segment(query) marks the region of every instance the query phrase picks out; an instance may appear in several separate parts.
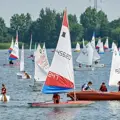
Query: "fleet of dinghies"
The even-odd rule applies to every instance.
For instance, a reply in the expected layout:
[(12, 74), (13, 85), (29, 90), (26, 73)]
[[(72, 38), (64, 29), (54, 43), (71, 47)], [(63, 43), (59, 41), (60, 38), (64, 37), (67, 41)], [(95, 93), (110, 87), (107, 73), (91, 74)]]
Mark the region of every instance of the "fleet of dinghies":
[[(77, 91), (74, 93), (74, 92), (71, 92), (66, 95), (71, 98), (73, 101), (73, 97), (75, 93), (76, 95), (76, 98), (79, 100), (92, 100), (96, 101), (105, 100), (120, 100), (120, 92), (108, 92), (92, 91)], [(120, 57), (118, 49), (115, 43), (114, 46), (112, 58), (112, 61), (110, 73), (109, 82), (109, 86), (118, 86), (118, 82), (120, 81), (119, 77), (120, 79), (120, 73), (119, 75), (120, 71)]]
[[(85, 45), (84, 43), (84, 39), (82, 40), (83, 48), (84, 49), (80, 49), (80, 45), (78, 41), (74, 50), (74, 52), (80, 52), (76, 60), (77, 63), (79, 63), (79, 66), (74, 66), (74, 69), (73, 66), (73, 59), (72, 54), (71, 43), (69, 27), (67, 12), (66, 8), (64, 11), (63, 20), (59, 37), (56, 49), (53, 51), (55, 52), (52, 61), (51, 65), (49, 65), (49, 63), (46, 48), (45, 43), (44, 43), (42, 48), (39, 43), (36, 50), (36, 42), (35, 45), (34, 54), (31, 54), (32, 48), (32, 34), (31, 36), (29, 52), (31, 53), (30, 57), (32, 57), (34, 62), (34, 71), (33, 84), (29, 85), (32, 89), (34, 91), (41, 91), (43, 95), (44, 94), (58, 94), (67, 93), (67, 97), (69, 97), (72, 99), (68, 101), (61, 102), (58, 104), (56, 104), (52, 102), (37, 102), (27, 103), (32, 107), (52, 108), (61, 107), (78, 107), (86, 105), (93, 103), (92, 101), (99, 100), (120, 100), (120, 93), (116, 92), (105, 92), (107, 93), (96, 91), (76, 91), (75, 89), (74, 70), (78, 71), (87, 70), (93, 70), (97, 68), (101, 68), (106, 66), (105, 65), (99, 62), (101, 58), (100, 54), (104, 54), (106, 50), (109, 50), (109, 46), (108, 37), (107, 38), (104, 45), (100, 38), (99, 37), (98, 42), (96, 46), (95, 45), (95, 32), (93, 32), (92, 40)], [(110, 86), (117, 86), (118, 82), (119, 82), (120, 72), (120, 54), (117, 47), (115, 43), (113, 41), (111, 51), (113, 52), (111, 68), (110, 72), (109, 85)], [(25, 57), (24, 50), (24, 44), (22, 44), (21, 55), (20, 60), (20, 64), (15, 63), (7, 65), (11, 65), (15, 66), (19, 65), (20, 66), (20, 70), (17, 74), (17, 78), (22, 79), (29, 79), (33, 77), (27, 73), (26, 73), (25, 69), (25, 65), (24, 58)], [(18, 59), (19, 59), (19, 53), (18, 36), (18, 32), (16, 32), (16, 40), (14, 45), (13, 38), (12, 39), (11, 45), (8, 51), (9, 51), (9, 58), (10, 62), (14, 61)], [(0, 100), (4, 102), (4, 97), (0, 94)], [(10, 98), (10, 96), (6, 95), (7, 99), (8, 102)]]
[[(62, 25), (60, 34), (57, 45), (55, 53), (50, 67), (44, 84), (42, 88), (42, 93), (47, 94), (64, 93), (65, 93), (72, 89), (75, 89), (74, 77), (73, 66), (72, 53), (71, 46), (70, 35), (68, 21), (67, 15), (67, 11), (65, 9), (64, 13)], [(37, 103), (36, 102), (30, 103), (28, 104), (32, 107), (66, 107), (77, 107), (85, 105), (92, 103), (91, 101), (76, 101), (76, 98), (75, 101), (71, 101), (61, 102), (59, 104), (55, 104), (52, 102), (47, 103), (43, 102)], [(61, 54), (64, 53), (65, 53), (65, 55)], [(66, 46), (67, 44), (67, 48)]]

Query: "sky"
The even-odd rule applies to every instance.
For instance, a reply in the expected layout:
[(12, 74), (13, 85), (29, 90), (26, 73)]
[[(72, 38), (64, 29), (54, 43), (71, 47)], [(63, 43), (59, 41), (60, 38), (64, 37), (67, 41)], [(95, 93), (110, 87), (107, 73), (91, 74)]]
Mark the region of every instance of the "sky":
[[(6, 24), (9, 28), (10, 24), (10, 19), (12, 15), (17, 13), (19, 14), (24, 13), (26, 14), (27, 12), (31, 14), (33, 20), (36, 20), (34, 19), (38, 18), (40, 10), (43, 8), (50, 7), (48, 8), (54, 9), (58, 12), (62, 12), (66, 6), (67, 8), (68, 14), (76, 14), (79, 19), (80, 14), (84, 12), (86, 8), (90, 6), (93, 7), (94, 7), (94, 0), (0, 0), (0, 17), (2, 17), (5, 21)], [(102, 10), (107, 14), (109, 22), (120, 17), (120, 0), (98, 0), (98, 10)]]

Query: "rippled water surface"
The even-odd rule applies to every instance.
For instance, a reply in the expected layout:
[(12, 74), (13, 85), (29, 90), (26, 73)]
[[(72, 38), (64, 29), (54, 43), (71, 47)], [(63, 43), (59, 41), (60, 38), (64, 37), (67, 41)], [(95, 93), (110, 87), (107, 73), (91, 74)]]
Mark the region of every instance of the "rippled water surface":
[[(33, 79), (31, 80), (23, 80), (17, 79), (16, 73), (19, 71), (19, 67), (15, 67), (5, 66), (3, 68), (3, 64), (8, 63), (8, 57), (7, 50), (0, 50), (0, 86), (3, 82), (6, 85), (8, 92), (7, 94), (10, 95), (11, 99), (9, 103), (0, 103), (0, 120), (119, 120), (120, 118), (120, 102), (118, 101), (110, 101), (96, 102), (93, 104), (84, 107), (76, 108), (59, 108), (55, 109), (37, 108), (32, 108), (28, 107), (28, 102), (48, 100), (51, 100), (51, 95), (43, 95), (39, 92), (33, 92), (29, 86), (33, 84)], [(104, 81), (104, 82), (108, 83), (110, 70), (111, 60), (112, 54), (111, 52), (107, 52), (103, 55), (101, 55), (101, 63), (105, 63), (107, 67), (103, 68), (97, 69), (94, 71), (75, 71), (75, 77), (76, 89), (80, 89), (80, 86), (90, 80), (93, 82), (93, 88), (95, 89), (99, 89), (100, 84)], [(27, 58), (29, 56), (30, 52), (27, 50), (25, 50), (25, 67), (26, 71), (32, 75), (33, 78), (34, 74), (34, 64), (31, 60)], [(47, 50), (49, 60), (50, 64), (54, 53), (50, 51), (53, 51), (51, 50)], [(79, 53), (77, 53), (73, 52), (73, 56), (74, 66), (78, 64), (75, 61)], [(110, 92), (111, 91), (117, 91), (117, 88), (107, 86)], [(61, 95), (61, 97), (63, 96), (65, 95)]]

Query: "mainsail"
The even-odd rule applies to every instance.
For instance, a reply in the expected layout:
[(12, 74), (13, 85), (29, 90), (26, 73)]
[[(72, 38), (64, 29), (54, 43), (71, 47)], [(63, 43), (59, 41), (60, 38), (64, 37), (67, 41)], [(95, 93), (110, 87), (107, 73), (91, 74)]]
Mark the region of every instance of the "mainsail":
[(117, 48), (116, 44), (114, 44), (113, 54), (112, 59), (111, 69), (110, 74), (109, 85), (112, 86), (116, 86), (119, 84), (117, 84), (119, 80), (120, 82), (120, 59), (119, 52)]
[(65, 9), (64, 13), (62, 26), (58, 42), (55, 52), (52, 62), (51, 66), (50, 66), (48, 74), (44, 85), (42, 89), (42, 92), (45, 93), (50, 94), (57, 93), (66, 92), (70, 89), (73, 89), (74, 87), (74, 77), (73, 66), (72, 55), (71, 44), (69, 28), (68, 20), (67, 16), (67, 12)]
[(20, 71), (24, 71), (24, 44), (22, 44), (21, 56), (20, 63)]
[(94, 52), (90, 42), (81, 50), (81, 51), (77, 59), (76, 60), (77, 62), (83, 64), (88, 65), (92, 65), (93, 57), (93, 52)]
[(16, 39), (15, 44), (11, 53), (9, 57), (9, 60), (14, 60), (19, 59), (19, 53), (18, 40), (18, 32), (16, 32)]

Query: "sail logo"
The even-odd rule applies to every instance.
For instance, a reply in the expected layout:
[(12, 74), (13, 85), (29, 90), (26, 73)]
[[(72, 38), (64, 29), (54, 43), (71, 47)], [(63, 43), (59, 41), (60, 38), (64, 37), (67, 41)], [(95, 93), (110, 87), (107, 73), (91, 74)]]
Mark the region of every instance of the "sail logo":
[(62, 38), (63, 36), (65, 39), (66, 32), (63, 32), (62, 34)]
[(116, 69), (115, 68), (115, 72), (118, 74), (120, 74), (120, 68)]
[(69, 60), (71, 59), (71, 55), (68, 54), (68, 53), (58, 50), (56, 50), (56, 53), (59, 53), (57, 54)]

